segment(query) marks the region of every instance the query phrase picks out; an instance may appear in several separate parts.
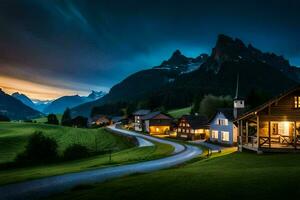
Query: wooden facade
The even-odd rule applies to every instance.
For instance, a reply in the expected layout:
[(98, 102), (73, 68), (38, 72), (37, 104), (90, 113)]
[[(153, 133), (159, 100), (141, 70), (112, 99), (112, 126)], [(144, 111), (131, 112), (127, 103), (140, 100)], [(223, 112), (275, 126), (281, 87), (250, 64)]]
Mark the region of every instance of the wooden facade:
[(188, 140), (205, 140), (209, 138), (209, 126), (207, 118), (202, 116), (184, 115), (179, 119), (177, 127), (177, 137), (180, 138)]
[(144, 131), (152, 135), (164, 135), (168, 134), (172, 127), (172, 123), (173, 119), (172, 117), (164, 113), (157, 111), (158, 112), (153, 112), (146, 115), (141, 118), (143, 125), (143, 131)]
[(300, 87), (297, 87), (275, 98), (253, 110), (239, 117), (235, 122), (238, 127), (238, 136), (239, 150), (246, 149), (253, 150), (259, 152), (277, 152), (300, 151)]

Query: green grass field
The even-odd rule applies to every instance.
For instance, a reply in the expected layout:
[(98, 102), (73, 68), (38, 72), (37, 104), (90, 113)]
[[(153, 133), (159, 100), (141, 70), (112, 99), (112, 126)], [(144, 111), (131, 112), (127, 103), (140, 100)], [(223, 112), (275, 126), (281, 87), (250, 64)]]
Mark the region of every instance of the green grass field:
[(191, 107), (187, 107), (185, 108), (177, 109), (169, 111), (168, 114), (175, 118), (177, 118), (181, 117), (181, 116), (186, 114), (190, 114), (191, 110)]
[(130, 144), (125, 142), (121, 137), (117, 137), (109, 133), (103, 129), (86, 129), (74, 128), (51, 125), (42, 124), (26, 123), (0, 123), (0, 163), (4, 163), (13, 161), (17, 154), (24, 151), (25, 146), (27, 143), (29, 136), (36, 131), (42, 131), (45, 135), (53, 138), (57, 141), (59, 153), (61, 153), (69, 146), (74, 143), (81, 144), (87, 147), (92, 150), (96, 150), (96, 146), (98, 148), (97, 150), (114, 148), (118, 148), (120, 150), (130, 147)]
[(0, 123), (0, 159), (2, 163), (8, 162), (13, 160), (17, 152), (21, 152), (23, 151), (29, 136), (36, 130), (42, 130), (46, 135), (54, 138), (58, 141), (60, 152), (61, 152), (69, 145), (75, 142), (80, 143), (90, 148), (95, 148), (95, 137), (97, 137), (97, 146), (104, 149), (111, 148), (111, 147), (119, 149), (112, 154), (112, 161), (109, 160), (109, 155), (99, 155), (84, 159), (42, 166), (37, 166), (22, 168), (18, 168), (7, 170), (0, 170), (0, 185), (56, 175), (73, 172), (81, 171), (109, 166), (148, 160), (155, 159), (170, 155), (173, 151), (173, 147), (169, 145), (159, 143), (155, 143), (155, 146), (145, 147), (142, 148), (134, 147), (125, 139), (109, 133), (103, 129), (81, 129), (41, 124), (19, 123)]
[(296, 154), (286, 154), (258, 155), (254, 153), (249, 153), (227, 152), (223, 154), (217, 154), (211, 158), (201, 160), (171, 169), (164, 170), (149, 174), (130, 176), (100, 184), (90, 185), (84, 189), (75, 188), (71, 191), (65, 193), (51, 198), (52, 199), (100, 199), (132, 199), (202, 199), (206, 200), (223, 199), (289, 199), (299, 199), (300, 193), (300, 155)]
[[(47, 116), (43, 117), (33, 119), (33, 121), (36, 121), (38, 123), (46, 123), (47, 121)], [(56, 114), (57, 118), (59, 122), (60, 123), (61, 123), (62, 115), (63, 114)]]

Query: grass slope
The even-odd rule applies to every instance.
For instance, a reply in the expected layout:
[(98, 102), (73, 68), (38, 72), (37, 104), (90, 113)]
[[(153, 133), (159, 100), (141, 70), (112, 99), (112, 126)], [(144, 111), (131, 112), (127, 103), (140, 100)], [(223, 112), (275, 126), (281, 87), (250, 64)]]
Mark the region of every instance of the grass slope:
[[(42, 117), (33, 119), (33, 121), (36, 121), (38, 123), (46, 123), (47, 121), (47, 116)], [(56, 114), (57, 120), (58, 118), (59, 123), (61, 123), (62, 115), (63, 114)]]
[(175, 118), (179, 118), (183, 115), (188, 114), (190, 114), (191, 110), (191, 107), (187, 107), (185, 108), (177, 109), (169, 111), (168, 114), (169, 114), (173, 117)]
[(132, 148), (118, 152), (112, 154), (112, 161), (109, 160), (109, 155), (105, 155), (95, 156), (85, 159), (44, 166), (40, 166), (8, 170), (4, 170), (0, 171), (0, 185), (40, 178), (50, 176), (62, 174), (72, 172), (77, 172), (92, 169), (110, 166), (111, 165), (117, 165), (131, 163), (139, 161), (143, 161), (155, 159), (166, 156), (170, 155), (173, 151), (173, 147), (165, 144), (155, 143), (156, 145), (154, 146), (139, 148), (138, 147)]
[(207, 159), (188, 164), (180, 167), (161, 171), (154, 173), (127, 177), (101, 184), (91, 185), (83, 190), (75, 189), (50, 199), (100, 199), (132, 199), (165, 199), (202, 199), (206, 200), (223, 199), (283, 199), (291, 198), (298, 199), (300, 194), (300, 184), (299, 180), (300, 176), (300, 156), (297, 154), (286, 154), (260, 155), (245, 152), (241, 153), (233, 152), (228, 154)]
[(70, 145), (75, 143), (84, 145), (92, 150), (96, 150), (96, 146), (100, 150), (102, 149), (117, 148), (120, 150), (130, 147), (130, 144), (125, 142), (121, 137), (117, 137), (109, 133), (103, 129), (85, 129), (66, 127), (51, 125), (42, 124), (26, 123), (0, 123), (0, 163), (4, 163), (13, 161), (17, 154), (23, 151), (30, 135), (36, 131), (42, 131), (47, 136), (54, 138), (58, 142), (59, 148), (59, 153), (61, 153)]
[(12, 161), (17, 153), (23, 151), (29, 136), (36, 130), (41, 130), (48, 136), (53, 137), (58, 141), (60, 152), (61, 152), (69, 145), (73, 143), (80, 143), (90, 148), (95, 148), (95, 137), (97, 137), (97, 145), (99, 149), (116, 148), (119, 150), (113, 153), (111, 161), (109, 159), (109, 155), (101, 155), (95, 156), (85, 159), (59, 163), (55, 164), (12, 169), (8, 170), (0, 170), (0, 185), (51, 176), (67, 173), (88, 170), (113, 165), (117, 165), (155, 159), (170, 155), (174, 150), (172, 146), (155, 142), (155, 146), (145, 147), (142, 148), (134, 147), (122, 138), (112, 134), (103, 129), (78, 129), (66, 127), (39, 124), (23, 123), (0, 123), (0, 162), (3, 163)]

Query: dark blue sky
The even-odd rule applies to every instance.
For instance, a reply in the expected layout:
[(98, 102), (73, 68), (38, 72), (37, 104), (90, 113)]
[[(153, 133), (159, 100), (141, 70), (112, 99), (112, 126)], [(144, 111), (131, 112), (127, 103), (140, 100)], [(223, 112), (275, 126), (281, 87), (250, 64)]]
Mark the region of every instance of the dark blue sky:
[(285, 56), (293, 65), (300, 66), (300, 1), (295, 0), (269, 1), (254, 0), (250, 1), (224, 0), (201, 1), (184, 0), (180, 1), (132, 0), (91, 0), (87, 1), (79, 0), (68, 1), (58, 0), (0, 0), (0, 21), (1, 25), (0, 38), (0, 76), (11, 77), (45, 85), (77, 91), (81, 94), (91, 89), (107, 89), (133, 72), (159, 64), (163, 60), (168, 58), (174, 50), (179, 49), (187, 56), (196, 56), (204, 52), (209, 53), (214, 45), (218, 34), (222, 33), (242, 39), (246, 43), (250, 43), (264, 51), (271, 51)]

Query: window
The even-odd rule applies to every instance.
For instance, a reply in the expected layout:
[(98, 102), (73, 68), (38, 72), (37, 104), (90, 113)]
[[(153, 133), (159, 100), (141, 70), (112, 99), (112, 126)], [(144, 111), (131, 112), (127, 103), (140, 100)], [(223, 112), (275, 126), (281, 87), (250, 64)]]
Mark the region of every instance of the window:
[(225, 131), (223, 131), (221, 132), (222, 136), (222, 141), (224, 141), (228, 142), (229, 140), (229, 132)]
[(181, 132), (181, 128), (178, 128), (178, 132)]
[(300, 108), (300, 96), (294, 96), (294, 108)]
[(216, 130), (212, 130), (211, 138), (212, 137), (214, 139), (218, 139), (218, 131)]
[(219, 120), (218, 118), (216, 124), (218, 125), (227, 126), (228, 124), (228, 119), (223, 119), (219, 118)]

